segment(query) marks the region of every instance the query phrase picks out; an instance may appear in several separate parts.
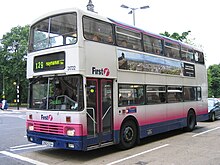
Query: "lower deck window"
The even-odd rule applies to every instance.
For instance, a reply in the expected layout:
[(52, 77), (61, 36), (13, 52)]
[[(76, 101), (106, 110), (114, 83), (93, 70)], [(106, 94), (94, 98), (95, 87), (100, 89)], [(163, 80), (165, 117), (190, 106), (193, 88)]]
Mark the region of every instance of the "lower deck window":
[(144, 104), (144, 95), (143, 93), (144, 89), (143, 85), (119, 85), (119, 106), (133, 105), (140, 104)]
[(150, 104), (148, 105), (155, 104), (176, 103), (181, 102), (194, 101), (200, 101), (202, 96), (201, 87), (197, 87), (193, 86), (194, 87), (186, 86), (179, 86), (151, 85), (145, 85), (119, 84), (118, 107), (124, 106), (137, 105), (141, 105)]

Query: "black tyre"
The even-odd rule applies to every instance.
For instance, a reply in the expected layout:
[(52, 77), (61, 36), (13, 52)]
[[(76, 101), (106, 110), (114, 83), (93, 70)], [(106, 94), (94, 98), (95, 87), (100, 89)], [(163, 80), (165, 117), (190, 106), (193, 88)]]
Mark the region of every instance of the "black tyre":
[(196, 116), (194, 111), (190, 110), (188, 113), (187, 118), (187, 125), (185, 129), (186, 129), (186, 131), (190, 132), (195, 128), (196, 122)]
[(211, 112), (210, 121), (214, 122), (215, 120), (215, 113), (213, 112), (212, 114)]
[(128, 149), (134, 147), (136, 143), (137, 139), (137, 128), (135, 122), (134, 122), (131, 120), (124, 122), (121, 128), (120, 133), (120, 140), (119, 147), (122, 149)]

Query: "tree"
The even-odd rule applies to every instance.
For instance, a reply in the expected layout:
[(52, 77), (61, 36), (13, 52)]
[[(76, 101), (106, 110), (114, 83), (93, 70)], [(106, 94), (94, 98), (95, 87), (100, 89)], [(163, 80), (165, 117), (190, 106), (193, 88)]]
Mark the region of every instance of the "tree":
[(189, 39), (187, 38), (188, 36), (191, 32), (191, 31), (184, 32), (180, 35), (179, 33), (175, 32), (172, 34), (168, 33), (170, 32), (165, 31), (164, 33), (160, 33), (161, 35), (175, 39), (183, 42), (189, 43)]
[(207, 70), (208, 84), (208, 97), (210, 97), (214, 96), (213, 91), (211, 87), (212, 83), (212, 78), (210, 69)]
[[(26, 78), (26, 61), (27, 49), (29, 30), (29, 25), (27, 25), (23, 27), (19, 26), (12, 28), (10, 32), (6, 33), (3, 37), (1, 42), (2, 46), (2, 49), (0, 49), (0, 73), (2, 77), (2, 81), (0, 81), (2, 89), (2, 91), (4, 87), (4, 91), (7, 98), (9, 102), (12, 102), (15, 98), (16, 100), (16, 88), (13, 84), (14, 82), (18, 83), (19, 81), (20, 89), (20, 101), (23, 102), (27, 102), (27, 94), (28, 82)], [(13, 45), (14, 40), (15, 41), (19, 44), (17, 45)]]
[(216, 65), (218, 64), (214, 64), (214, 65), (209, 66), (208, 71), (208, 81), (209, 97), (212, 97), (213, 96), (217, 98), (220, 98), (220, 64)]

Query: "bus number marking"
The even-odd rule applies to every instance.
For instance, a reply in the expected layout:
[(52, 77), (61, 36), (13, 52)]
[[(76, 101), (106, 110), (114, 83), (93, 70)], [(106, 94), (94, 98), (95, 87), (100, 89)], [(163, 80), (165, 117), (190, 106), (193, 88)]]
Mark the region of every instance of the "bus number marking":
[(67, 70), (70, 71), (76, 70), (76, 66), (67, 66)]
[(41, 61), (35, 63), (35, 67), (36, 71), (38, 69), (43, 69), (44, 67), (44, 66), (43, 62), (39, 62)]

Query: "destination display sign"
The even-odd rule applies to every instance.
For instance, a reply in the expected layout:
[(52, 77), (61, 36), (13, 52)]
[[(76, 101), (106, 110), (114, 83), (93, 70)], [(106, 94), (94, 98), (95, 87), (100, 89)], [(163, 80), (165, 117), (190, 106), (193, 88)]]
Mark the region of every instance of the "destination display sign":
[(186, 76), (191, 77), (195, 77), (195, 66), (193, 64), (185, 63), (184, 64), (184, 70), (183, 75)]
[(61, 70), (65, 68), (65, 52), (59, 52), (55, 53), (39, 56), (34, 57), (34, 67), (33, 65), (34, 72), (50, 71), (53, 70)]

